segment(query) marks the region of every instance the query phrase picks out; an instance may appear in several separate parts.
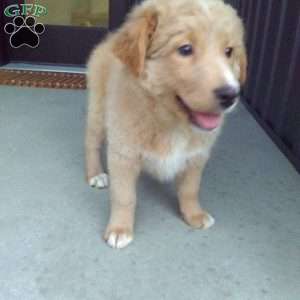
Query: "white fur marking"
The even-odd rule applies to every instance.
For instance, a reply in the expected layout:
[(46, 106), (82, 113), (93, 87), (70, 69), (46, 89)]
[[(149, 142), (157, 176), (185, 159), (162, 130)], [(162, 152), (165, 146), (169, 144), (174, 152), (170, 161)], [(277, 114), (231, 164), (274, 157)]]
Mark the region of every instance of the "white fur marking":
[(232, 71), (230, 70), (229, 66), (227, 66), (224, 62), (220, 60), (219, 63), (219, 64), (223, 71), (224, 77), (226, 81), (226, 84), (231, 86), (237, 89), (241, 88), (240, 87), (240, 86)]
[(94, 177), (89, 180), (89, 185), (96, 188), (101, 189), (108, 187), (109, 181), (108, 176), (105, 172)]
[(211, 227), (215, 224), (215, 220), (211, 215), (207, 214), (207, 220), (206, 218), (203, 225), (203, 229), (207, 229)]
[(186, 142), (184, 138), (176, 137), (178, 138), (174, 138), (171, 152), (164, 158), (157, 157), (151, 153), (147, 153), (145, 156), (145, 164), (146, 170), (156, 177), (161, 180), (170, 180), (174, 178), (178, 173), (184, 169), (188, 160), (198, 155), (204, 156), (205, 157), (209, 156), (210, 148), (202, 148), (187, 152), (186, 147)]
[(113, 248), (120, 249), (124, 248), (129, 245), (132, 241), (133, 240), (132, 236), (129, 236), (125, 234), (118, 235), (114, 232), (112, 232), (109, 236), (108, 241), (107, 239), (107, 244), (111, 247)]

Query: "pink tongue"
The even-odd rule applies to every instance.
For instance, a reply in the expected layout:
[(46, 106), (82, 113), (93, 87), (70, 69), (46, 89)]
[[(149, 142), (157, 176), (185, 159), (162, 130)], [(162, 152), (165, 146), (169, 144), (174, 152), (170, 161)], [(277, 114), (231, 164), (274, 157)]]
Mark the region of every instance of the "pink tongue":
[(192, 114), (193, 120), (194, 122), (201, 127), (205, 129), (211, 130), (216, 128), (219, 127), (220, 123), (221, 123), (221, 119), (220, 115), (216, 114), (204, 113), (194, 113)]

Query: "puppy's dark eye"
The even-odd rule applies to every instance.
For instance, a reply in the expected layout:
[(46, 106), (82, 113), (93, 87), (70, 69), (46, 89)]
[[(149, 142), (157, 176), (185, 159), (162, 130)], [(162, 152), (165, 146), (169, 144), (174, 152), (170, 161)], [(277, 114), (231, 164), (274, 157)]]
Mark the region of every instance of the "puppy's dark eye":
[(225, 55), (229, 58), (231, 58), (234, 50), (232, 47), (229, 47), (225, 49)]
[(189, 56), (193, 54), (193, 46), (189, 44), (185, 44), (187, 45), (184, 45), (178, 48), (178, 53), (183, 56)]

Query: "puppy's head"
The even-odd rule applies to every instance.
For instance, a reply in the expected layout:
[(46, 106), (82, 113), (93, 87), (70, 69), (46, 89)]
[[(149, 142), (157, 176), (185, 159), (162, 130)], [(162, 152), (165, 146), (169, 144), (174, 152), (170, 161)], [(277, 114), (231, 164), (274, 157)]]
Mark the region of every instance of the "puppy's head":
[(232, 110), (239, 98), (241, 86), (246, 80), (247, 59), (244, 43), (244, 35), (243, 24), (233, 8), (220, 0), (148, 0), (134, 10), (118, 33), (114, 45), (113, 52), (121, 61), (142, 86), (155, 96), (160, 97), (166, 107), (180, 118), (200, 128), (207, 130), (213, 130), (221, 125), (224, 113)]

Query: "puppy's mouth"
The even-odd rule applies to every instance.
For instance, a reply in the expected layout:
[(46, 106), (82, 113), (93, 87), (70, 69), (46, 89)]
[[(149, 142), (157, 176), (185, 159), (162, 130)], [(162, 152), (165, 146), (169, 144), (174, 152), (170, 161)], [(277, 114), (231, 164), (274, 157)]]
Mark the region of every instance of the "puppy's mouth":
[(214, 113), (202, 112), (194, 111), (188, 107), (184, 100), (179, 96), (177, 95), (176, 97), (177, 101), (182, 109), (187, 115), (189, 119), (192, 124), (199, 128), (207, 131), (211, 131), (219, 127), (221, 127), (220, 126), (222, 122), (222, 118), (221, 113)]

